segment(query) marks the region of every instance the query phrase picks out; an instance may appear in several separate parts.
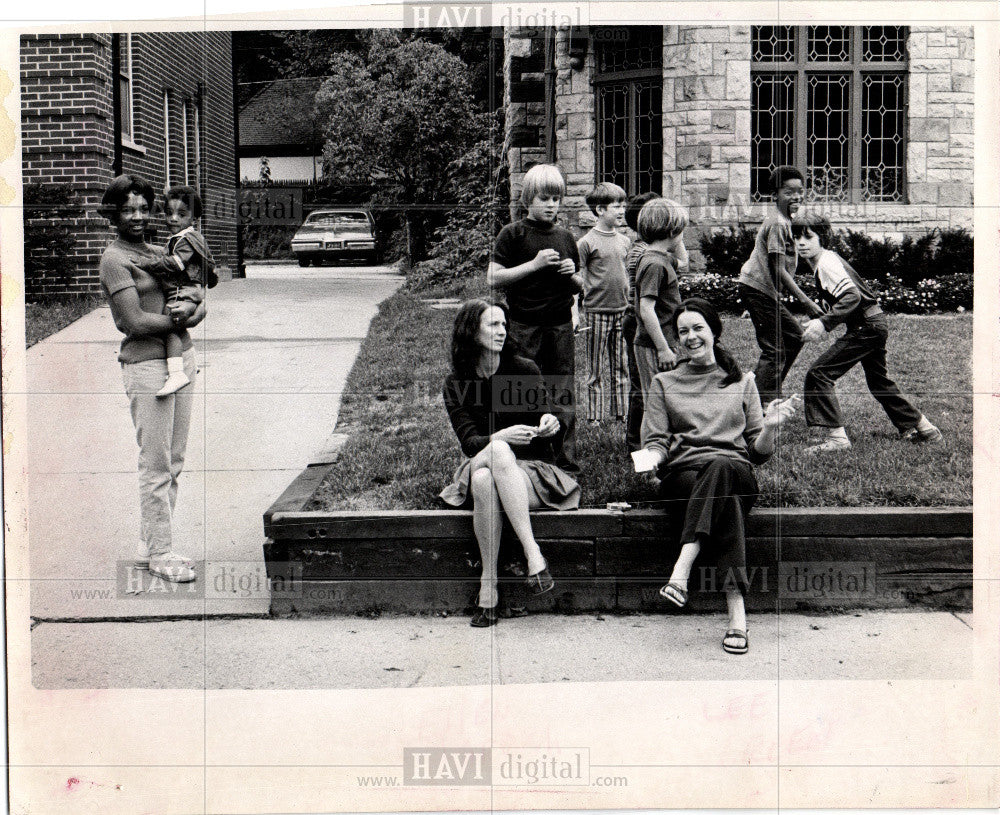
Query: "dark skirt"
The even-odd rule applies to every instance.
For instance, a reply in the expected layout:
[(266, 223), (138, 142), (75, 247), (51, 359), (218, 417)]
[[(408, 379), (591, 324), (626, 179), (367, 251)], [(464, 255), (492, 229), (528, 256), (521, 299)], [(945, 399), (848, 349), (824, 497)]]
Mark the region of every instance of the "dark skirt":
[[(556, 465), (534, 459), (517, 460), (517, 464), (528, 476), (536, 493), (544, 507), (557, 510), (577, 509), (580, 505), (581, 491), (577, 482), (570, 476)], [(466, 459), (455, 472), (452, 482), (441, 491), (440, 497), (445, 503), (457, 508), (472, 504), (472, 496), (470, 487), (471, 469), (471, 459)]]

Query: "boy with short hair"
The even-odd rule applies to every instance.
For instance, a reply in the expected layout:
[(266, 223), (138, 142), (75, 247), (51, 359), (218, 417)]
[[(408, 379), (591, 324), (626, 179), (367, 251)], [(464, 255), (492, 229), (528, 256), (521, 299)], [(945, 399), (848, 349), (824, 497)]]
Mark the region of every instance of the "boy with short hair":
[(588, 380), (588, 421), (597, 422), (605, 413), (605, 389), (601, 377), (604, 356), (607, 351), (609, 366), (610, 412), (618, 421), (625, 421), (628, 375), (626, 354), (622, 331), (622, 319), (627, 304), (629, 289), (624, 262), (629, 248), (629, 239), (616, 230), (623, 222), (626, 194), (619, 185), (604, 182), (597, 185), (584, 199), (597, 219), (597, 223), (577, 243), (583, 286), (582, 302), (587, 333)]
[(669, 199), (659, 198), (646, 202), (639, 215), (637, 224), (640, 238), (647, 243), (636, 270), (635, 305), (638, 316), (634, 347), (644, 401), (653, 378), (657, 373), (671, 369), (676, 364), (676, 355), (671, 347), (672, 331), (670, 327), (671, 314), (681, 302), (678, 279), (678, 269), (688, 264), (688, 255), (683, 240), (683, 233), (688, 223), (687, 213), (678, 203)]
[(524, 178), (520, 197), (528, 212), (526, 217), (503, 228), (497, 236), (487, 274), (489, 286), (505, 291), (510, 317), (508, 332), (524, 354), (538, 365), (542, 377), (557, 379), (564, 390), (562, 410), (557, 414), (565, 426), (558, 465), (571, 473), (580, 470), (575, 461), (575, 357), (572, 306), (574, 296), (582, 290), (582, 279), (577, 271), (579, 259), (576, 241), (571, 232), (556, 223), (561, 201), (565, 193), (565, 180), (555, 165), (539, 164), (529, 169)]
[(751, 256), (742, 267), (738, 281), (741, 300), (748, 310), (754, 327), (760, 354), (755, 371), (755, 378), (763, 407), (781, 396), (781, 384), (802, 346), (802, 327), (781, 300), (782, 291), (788, 291), (801, 301), (813, 316), (822, 315), (822, 310), (803, 293), (794, 280), (797, 257), (791, 230), (791, 218), (804, 201), (804, 179), (800, 170), (790, 166), (779, 166), (772, 172), (769, 182), (776, 203), (759, 228)]
[(869, 390), (880, 403), (903, 440), (937, 442), (943, 438), (941, 432), (901, 394), (899, 388), (888, 376), (886, 362), (887, 320), (870, 288), (852, 267), (835, 252), (828, 249), (831, 231), (830, 221), (821, 213), (802, 211), (793, 215), (792, 230), (798, 252), (815, 274), (816, 287), (827, 308), (824, 314), (808, 323), (803, 334), (804, 341), (819, 341), (842, 322), (847, 331), (816, 360), (806, 375), (804, 404), (807, 426), (826, 428), (827, 438), (821, 443), (808, 448), (806, 452), (843, 451), (852, 446), (844, 428), (835, 389), (836, 381), (858, 363), (862, 365)]
[[(173, 186), (165, 192), (165, 217), (172, 236), (167, 240), (165, 257), (139, 266), (158, 281), (166, 296), (165, 314), (169, 314), (171, 305), (183, 299), (192, 299), (191, 293), (202, 289), (190, 287), (214, 287), (218, 281), (211, 253), (204, 238), (194, 227), (194, 221), (202, 216), (203, 206), (200, 196), (194, 188), (189, 186)], [(165, 336), (167, 376), (164, 386), (156, 393), (157, 397), (164, 397), (181, 389), (191, 382), (183, 370), (182, 344), (178, 334), (170, 333)]]

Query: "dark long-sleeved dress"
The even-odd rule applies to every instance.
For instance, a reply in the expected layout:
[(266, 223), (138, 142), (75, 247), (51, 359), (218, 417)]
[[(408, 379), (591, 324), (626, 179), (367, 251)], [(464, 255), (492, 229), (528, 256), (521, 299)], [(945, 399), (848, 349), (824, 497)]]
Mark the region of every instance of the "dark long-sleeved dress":
[[(494, 432), (518, 424), (537, 426), (545, 413), (557, 413), (558, 406), (551, 403), (560, 396), (547, 387), (534, 363), (523, 357), (502, 354), (498, 369), (492, 376), (461, 379), (452, 374), (447, 377), (443, 389), (445, 407), (463, 452), (468, 458), (457, 470), (452, 481), (439, 495), (445, 502), (457, 508), (471, 501), (470, 484), (472, 459), (487, 447)], [(559, 432), (548, 438), (536, 438), (526, 445), (510, 445), (519, 465), (528, 475), (543, 505), (555, 509), (571, 509), (579, 506), (580, 488), (576, 481), (555, 464), (565, 432), (565, 426), (561, 424)]]

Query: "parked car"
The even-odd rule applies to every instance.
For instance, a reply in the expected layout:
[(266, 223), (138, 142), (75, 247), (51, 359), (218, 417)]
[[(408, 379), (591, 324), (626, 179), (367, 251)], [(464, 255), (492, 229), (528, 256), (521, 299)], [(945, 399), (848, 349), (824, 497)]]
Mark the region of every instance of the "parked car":
[(296, 255), (299, 265), (303, 267), (329, 260), (337, 260), (343, 258), (358, 258), (374, 263), (377, 259), (374, 218), (369, 210), (361, 208), (337, 208), (317, 210), (308, 215), (293, 237), (291, 243), (292, 252)]

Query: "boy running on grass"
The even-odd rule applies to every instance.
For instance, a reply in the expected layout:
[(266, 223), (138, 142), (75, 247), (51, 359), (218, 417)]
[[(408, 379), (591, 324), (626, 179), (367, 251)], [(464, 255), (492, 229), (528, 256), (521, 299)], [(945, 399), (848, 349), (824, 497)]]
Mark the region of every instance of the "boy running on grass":
[(754, 374), (763, 406), (781, 397), (781, 384), (802, 346), (802, 327), (781, 300), (782, 291), (787, 291), (801, 301), (813, 316), (822, 316), (822, 310), (800, 290), (794, 279), (797, 257), (791, 230), (791, 217), (802, 204), (804, 196), (804, 182), (802, 173), (792, 166), (778, 166), (770, 176), (770, 191), (775, 195), (775, 207), (767, 215), (759, 229), (751, 256), (743, 266), (738, 279), (740, 298), (750, 314), (761, 353)]
[(498, 234), (487, 273), (488, 285), (505, 291), (509, 312), (508, 333), (525, 355), (537, 365), (544, 379), (558, 378), (563, 402), (559, 416), (566, 428), (557, 465), (571, 473), (579, 470), (575, 457), (575, 356), (572, 306), (575, 295), (582, 291), (582, 278), (577, 272), (579, 261), (576, 241), (572, 233), (556, 223), (561, 201), (565, 193), (565, 180), (555, 165), (539, 164), (529, 169), (524, 178), (520, 197), (528, 212), (527, 217), (506, 226)]
[(942, 433), (903, 396), (887, 372), (886, 360), (887, 320), (870, 288), (851, 266), (836, 253), (828, 249), (832, 225), (825, 216), (816, 212), (800, 211), (793, 216), (792, 231), (799, 255), (814, 272), (816, 287), (827, 309), (823, 315), (810, 321), (803, 332), (805, 342), (823, 340), (840, 322), (845, 324), (846, 332), (817, 359), (806, 375), (804, 404), (807, 426), (826, 429), (827, 438), (823, 442), (808, 448), (806, 452), (844, 451), (852, 446), (844, 428), (835, 388), (836, 381), (858, 363), (862, 365), (869, 390), (879, 402), (903, 439), (916, 442), (937, 442), (942, 440)]
[(616, 231), (623, 221), (626, 195), (625, 190), (615, 184), (604, 182), (596, 186), (584, 199), (597, 218), (597, 224), (577, 243), (584, 289), (583, 302), (587, 332), (588, 382), (587, 421), (596, 422), (605, 415), (605, 388), (601, 378), (603, 359), (607, 351), (609, 366), (610, 412), (618, 421), (625, 420), (628, 383), (627, 359), (622, 330), (622, 318), (626, 308), (629, 289), (624, 262), (630, 245), (628, 238)]

